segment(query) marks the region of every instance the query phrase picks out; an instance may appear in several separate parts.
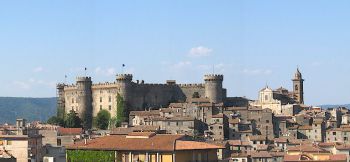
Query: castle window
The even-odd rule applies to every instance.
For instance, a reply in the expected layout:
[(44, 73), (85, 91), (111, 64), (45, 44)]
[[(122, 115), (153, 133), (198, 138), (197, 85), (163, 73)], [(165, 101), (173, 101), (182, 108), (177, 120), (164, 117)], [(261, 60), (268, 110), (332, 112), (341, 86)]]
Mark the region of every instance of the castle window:
[(109, 106), (109, 110), (113, 109), (112, 108), (110, 104)]
[(100, 97), (100, 102), (102, 102), (102, 97)]
[(74, 98), (72, 98), (72, 103), (74, 103)]
[(109, 102), (113, 101), (112, 100), (111, 96), (109, 96)]
[(100, 105), (100, 110), (102, 110), (102, 105)]

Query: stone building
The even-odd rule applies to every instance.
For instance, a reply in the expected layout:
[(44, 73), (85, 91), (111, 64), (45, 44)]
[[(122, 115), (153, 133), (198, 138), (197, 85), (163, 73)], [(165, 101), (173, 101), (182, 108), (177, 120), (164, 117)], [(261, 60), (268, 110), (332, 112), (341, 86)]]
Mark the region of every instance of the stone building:
[(289, 92), (286, 88), (281, 87), (275, 90), (272, 89), (267, 86), (261, 90), (259, 92), (258, 100), (254, 102), (251, 102), (251, 105), (257, 107), (262, 107), (263, 109), (268, 108), (272, 110), (275, 115), (288, 115), (292, 116), (298, 113), (301, 109), (300, 104), (304, 104), (303, 93), (303, 80), (300, 72), (298, 68), (297, 71), (293, 80), (292, 79), (294, 87), (293, 92)]
[(116, 115), (117, 100), (116, 99), (118, 93), (121, 96), (125, 102), (126, 111), (139, 110), (143, 110), (150, 107), (158, 107), (167, 106), (172, 102), (185, 102), (194, 96), (201, 98), (207, 98), (210, 103), (222, 103), (226, 97), (226, 89), (224, 89), (222, 85), (223, 79), (223, 75), (211, 74), (204, 76), (204, 83), (196, 84), (176, 84), (175, 80), (168, 81), (164, 84), (147, 84), (138, 80), (134, 83), (132, 74), (118, 74), (115, 82), (109, 83), (111, 82), (93, 84), (91, 77), (78, 77), (75, 84), (71, 85), (61, 84), (57, 85), (58, 108), (59, 116), (63, 117), (67, 113), (72, 110), (78, 113), (79, 117), (83, 118), (84, 124), (84, 128), (91, 128), (92, 124), (92, 117), (97, 115), (100, 110), (104, 109), (110, 112), (112, 117)]

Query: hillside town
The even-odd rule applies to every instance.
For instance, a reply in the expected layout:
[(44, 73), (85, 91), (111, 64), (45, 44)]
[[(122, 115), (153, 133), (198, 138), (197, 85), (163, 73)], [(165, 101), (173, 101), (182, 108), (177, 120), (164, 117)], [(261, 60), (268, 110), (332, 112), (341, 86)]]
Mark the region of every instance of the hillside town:
[[(257, 93), (258, 99), (254, 100), (243, 97), (228, 97), (222, 83), (224, 79), (223, 75), (212, 74), (204, 75), (204, 84), (176, 84), (176, 80), (170, 80), (163, 84), (148, 84), (143, 81), (133, 81), (130, 74), (117, 75), (117, 80), (112, 83), (101, 83), (93, 84), (90, 77), (78, 77), (76, 85), (57, 84), (57, 118), (64, 118), (66, 123), (71, 113), (82, 120), (80, 126), (62, 125), (58, 123), (28, 122), (24, 119), (17, 119), (16, 125), (6, 124), (0, 125), (0, 161), (13, 162), (65, 162), (87, 161), (120, 162), (283, 162), (321, 161), (332, 162), (348, 162), (350, 158), (350, 111), (345, 107), (334, 107), (325, 109), (320, 107), (304, 105), (304, 79), (298, 68), (292, 78), (293, 86), (291, 91), (282, 87), (273, 90), (267, 85)], [(115, 120), (109, 119), (107, 125), (102, 129), (94, 124), (96, 119), (103, 110), (111, 116), (116, 116)]]

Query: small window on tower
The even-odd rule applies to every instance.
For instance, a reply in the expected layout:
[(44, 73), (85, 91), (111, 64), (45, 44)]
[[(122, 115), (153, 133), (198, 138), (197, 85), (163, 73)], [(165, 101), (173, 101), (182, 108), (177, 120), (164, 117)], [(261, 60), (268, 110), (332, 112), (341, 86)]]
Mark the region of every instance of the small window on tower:
[(268, 100), (268, 95), (265, 95), (265, 100)]
[(298, 85), (295, 85), (295, 90), (298, 91)]

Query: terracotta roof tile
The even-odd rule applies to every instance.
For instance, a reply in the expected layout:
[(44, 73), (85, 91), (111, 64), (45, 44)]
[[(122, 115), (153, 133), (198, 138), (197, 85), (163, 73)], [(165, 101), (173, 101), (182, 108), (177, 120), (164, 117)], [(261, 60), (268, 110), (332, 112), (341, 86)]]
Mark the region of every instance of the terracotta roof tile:
[(82, 128), (66, 128), (60, 127), (57, 129), (58, 135), (64, 136), (65, 135), (79, 135), (83, 133), (83, 132)]
[(215, 145), (206, 143), (204, 142), (188, 141), (184, 141), (178, 140), (177, 142), (176, 140), (176, 145), (175, 150), (200, 150), (217, 149), (224, 149), (225, 147)]
[(84, 142), (80, 142), (70, 146), (67, 146), (67, 149), (71, 149), (102, 150), (126, 150), (143, 151), (147, 150), (148, 151), (173, 151), (174, 149), (174, 145), (175, 141), (184, 137), (184, 135), (164, 135), (158, 134), (154, 136), (149, 138), (128, 138), (127, 139), (125, 135), (116, 135), (106, 136), (91, 140), (86, 143), (88, 144), (84, 144)]
[(272, 158), (271, 154), (269, 152), (265, 151), (262, 151), (258, 152), (252, 152), (251, 155), (252, 158)]

